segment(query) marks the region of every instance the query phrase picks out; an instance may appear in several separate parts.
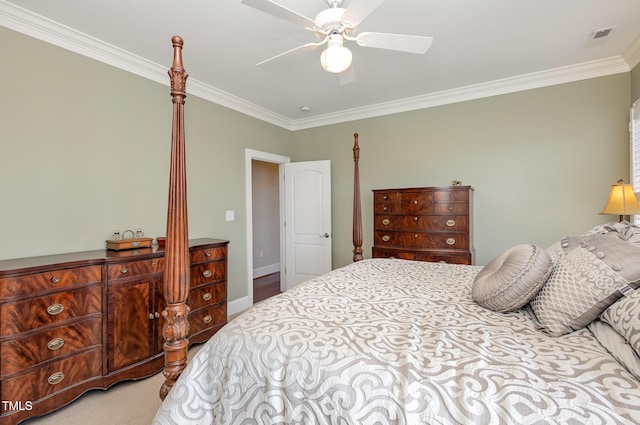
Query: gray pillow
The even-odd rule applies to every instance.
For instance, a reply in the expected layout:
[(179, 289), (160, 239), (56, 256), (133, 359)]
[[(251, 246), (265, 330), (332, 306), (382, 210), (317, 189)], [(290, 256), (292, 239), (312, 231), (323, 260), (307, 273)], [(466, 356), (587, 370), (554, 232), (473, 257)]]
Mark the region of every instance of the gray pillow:
[(554, 336), (559, 336), (584, 327), (596, 318), (622, 295), (620, 289), (627, 287), (636, 288), (640, 283), (640, 248), (620, 238), (616, 231), (583, 238), (577, 247), (567, 252), (556, 261), (547, 282), (531, 302), (531, 306), (539, 322), (547, 333)]
[(472, 286), (472, 297), (480, 306), (499, 312), (509, 312), (520, 308), (529, 302), (538, 292), (545, 283), (552, 269), (552, 262), (548, 253), (543, 249), (535, 245), (527, 244), (515, 246), (500, 254), (483, 268), (476, 276)]
[(620, 334), (635, 351), (640, 358), (640, 291), (636, 291), (629, 296), (623, 298), (616, 302), (604, 311), (601, 316), (601, 320), (607, 323)]

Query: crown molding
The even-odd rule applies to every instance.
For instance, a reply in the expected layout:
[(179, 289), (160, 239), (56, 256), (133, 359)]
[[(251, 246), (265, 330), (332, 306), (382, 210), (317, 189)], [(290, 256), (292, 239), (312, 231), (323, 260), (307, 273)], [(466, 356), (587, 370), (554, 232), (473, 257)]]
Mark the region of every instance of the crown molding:
[[(292, 120), (226, 92), (194, 79), (189, 79), (189, 94), (196, 96), (268, 123), (293, 131), (404, 112), (521, 91), (615, 74), (629, 71), (640, 62), (640, 35), (620, 56), (484, 83), (352, 109), (335, 112), (300, 120)], [(0, 0), (0, 25), (43, 41), (113, 66), (164, 85), (169, 86), (170, 82), (166, 75), (166, 67), (150, 61), (64, 25), (14, 5), (4, 0)]]
[[(113, 66), (164, 85), (169, 86), (171, 82), (167, 76), (167, 67), (158, 64), (64, 25), (14, 5), (4, 0), (0, 0), (0, 25), (40, 40), (90, 58)], [(238, 97), (197, 80), (190, 78), (188, 94), (193, 95), (272, 124), (289, 130), (291, 126), (291, 120)]]
[(625, 59), (631, 69), (635, 68), (640, 62), (640, 34), (625, 50), (622, 55)]
[(621, 56), (606, 59), (508, 78), (429, 94), (382, 103), (361, 108), (346, 110), (302, 120), (294, 121), (292, 130), (299, 130), (332, 124), (376, 117), (477, 99), (577, 81), (631, 71), (630, 67)]

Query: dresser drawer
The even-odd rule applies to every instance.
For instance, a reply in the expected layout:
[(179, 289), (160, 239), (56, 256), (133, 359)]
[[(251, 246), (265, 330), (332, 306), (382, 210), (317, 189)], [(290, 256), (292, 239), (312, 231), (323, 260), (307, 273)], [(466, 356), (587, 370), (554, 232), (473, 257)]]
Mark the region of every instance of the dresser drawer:
[(472, 253), (460, 252), (462, 253), (449, 252), (419, 251), (421, 250), (407, 251), (400, 249), (372, 247), (372, 258), (395, 258), (409, 260), (435, 262), (445, 262), (451, 264), (463, 264), (468, 265), (473, 264), (473, 257)]
[(2, 377), (15, 373), (48, 360), (68, 354), (81, 349), (102, 344), (102, 317), (97, 317), (85, 320), (26, 337), (2, 343), (0, 350), (2, 354), (0, 358)]
[(164, 258), (160, 257), (152, 259), (125, 262), (107, 265), (107, 275), (109, 280), (134, 277), (147, 274), (160, 273), (164, 271)]
[(438, 253), (430, 252), (415, 252), (415, 260), (419, 261), (438, 262), (443, 262), (451, 264), (462, 264), (469, 265), (473, 264), (472, 255), (471, 253), (452, 253), (436, 252)]
[(379, 203), (397, 202), (400, 198), (399, 192), (395, 191), (389, 191), (387, 192), (374, 192), (374, 202)]
[(374, 228), (378, 230), (422, 231), (455, 231), (466, 232), (468, 228), (467, 220), (466, 216), (453, 216), (419, 215), (410, 216), (400, 215), (379, 215), (374, 218), (375, 223)]
[(420, 213), (425, 214), (433, 212), (433, 193), (430, 191), (426, 191), (422, 192), (407, 192), (401, 194), (401, 209), (403, 214)]
[(74, 290), (56, 293), (36, 298), (7, 303), (0, 305), (0, 336), (7, 336), (49, 325), (63, 322), (70, 319), (96, 313), (100, 315), (102, 308), (102, 287), (97, 285)]
[(27, 401), (34, 401), (88, 379), (101, 376), (102, 372), (102, 349), (95, 348), (42, 366), (27, 374), (17, 377), (8, 379), (2, 382), (1, 392), (2, 400)]
[(394, 258), (408, 260), (416, 260), (415, 251), (404, 251), (400, 249), (372, 247), (372, 258)]
[(400, 204), (398, 202), (392, 203), (386, 203), (376, 202), (374, 205), (374, 209), (375, 213), (380, 214), (396, 214), (401, 212)]
[(219, 282), (214, 284), (191, 289), (187, 301), (187, 305), (193, 310), (195, 310), (205, 306), (218, 304), (226, 301), (226, 282)]
[(416, 233), (412, 232), (384, 231), (379, 231), (375, 230), (374, 233), (374, 244), (378, 246), (385, 247), (393, 247), (391, 246), (400, 247), (411, 247), (415, 246)]
[(222, 260), (209, 263), (199, 264), (190, 267), (190, 280), (191, 286), (195, 286), (207, 283), (211, 283), (223, 280), (226, 280), (227, 273), (226, 266), (226, 261)]
[(467, 234), (459, 233), (417, 233), (415, 236), (415, 242), (416, 246), (431, 249), (469, 249), (469, 239)]
[(441, 190), (443, 189), (432, 192), (434, 193), (434, 198), (436, 202), (459, 201), (469, 201), (469, 191), (465, 190), (457, 190), (453, 189), (449, 190)]
[(468, 204), (459, 202), (457, 203), (446, 203), (436, 203), (434, 211), (438, 214), (467, 214), (469, 211)]
[(190, 260), (191, 264), (209, 261), (219, 259), (223, 259), (227, 257), (227, 246), (221, 247), (215, 247), (196, 249), (190, 251)]
[(469, 248), (469, 239), (467, 235), (463, 233), (439, 233), (417, 232), (388, 232), (375, 230), (374, 235), (374, 244), (383, 247), (408, 247), (413, 248), (418, 247), (430, 249), (464, 249)]
[(42, 291), (59, 289), (86, 284), (101, 282), (102, 278), (101, 274), (102, 268), (100, 265), (63, 269), (46, 272), (27, 275), (16, 277), (0, 278), (0, 298), (4, 298), (27, 295)]
[(191, 312), (189, 316), (190, 334), (195, 334), (225, 322), (227, 318), (227, 304), (219, 304), (219, 305), (208, 307)]

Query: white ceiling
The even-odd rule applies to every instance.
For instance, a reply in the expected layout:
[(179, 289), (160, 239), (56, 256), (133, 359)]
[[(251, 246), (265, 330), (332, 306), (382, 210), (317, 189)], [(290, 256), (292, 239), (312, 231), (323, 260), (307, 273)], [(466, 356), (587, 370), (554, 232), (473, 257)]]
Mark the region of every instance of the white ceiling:
[[(313, 34), (289, 22), (244, 5), (238, 0), (192, 0), (179, 2), (167, 0), (0, 0), (0, 25), (38, 38), (168, 85), (167, 71), (172, 61), (171, 37), (178, 34), (184, 38), (184, 65), (188, 73), (187, 92), (291, 130), (387, 114), (498, 94), (629, 71), (640, 61), (640, 0), (387, 0), (358, 27), (358, 31), (373, 31), (432, 36), (435, 40), (429, 51), (423, 55), (360, 47), (353, 43), (347, 45), (352, 51), (356, 82), (340, 86), (335, 75), (322, 70), (319, 61), (319, 49), (264, 68), (256, 67), (256, 63), (305, 43), (318, 41)], [(325, 0), (273, 0), (312, 19), (322, 10), (328, 7)], [(614, 27), (609, 36), (598, 40), (590, 39), (593, 31)], [(310, 112), (301, 112), (302, 105), (311, 108)], [(350, 0), (344, 0), (343, 7), (348, 7)]]

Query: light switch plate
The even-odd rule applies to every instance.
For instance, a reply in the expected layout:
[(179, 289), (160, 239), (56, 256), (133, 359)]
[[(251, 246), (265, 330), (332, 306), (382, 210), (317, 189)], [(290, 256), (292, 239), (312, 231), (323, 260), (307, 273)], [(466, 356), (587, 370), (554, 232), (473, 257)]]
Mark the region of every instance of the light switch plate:
[(226, 213), (226, 221), (233, 221), (235, 220), (234, 215), (234, 210), (227, 210)]

